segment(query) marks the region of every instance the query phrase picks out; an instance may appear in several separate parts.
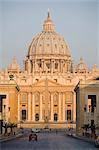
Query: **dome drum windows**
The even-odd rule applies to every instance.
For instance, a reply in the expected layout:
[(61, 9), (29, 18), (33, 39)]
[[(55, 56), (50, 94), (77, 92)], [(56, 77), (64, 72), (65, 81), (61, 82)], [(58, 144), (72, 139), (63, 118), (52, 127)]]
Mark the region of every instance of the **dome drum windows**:
[(58, 63), (55, 63), (55, 69), (58, 69)]
[(50, 69), (51, 68), (51, 64), (50, 63), (46, 63), (47, 68)]

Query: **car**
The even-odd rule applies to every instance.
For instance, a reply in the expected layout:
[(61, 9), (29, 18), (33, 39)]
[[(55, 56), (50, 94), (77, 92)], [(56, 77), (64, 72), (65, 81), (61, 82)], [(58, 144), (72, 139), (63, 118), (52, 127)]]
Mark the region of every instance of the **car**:
[(32, 133), (39, 133), (41, 131), (39, 129), (33, 128), (31, 130)]
[(29, 141), (33, 140), (37, 141), (37, 134), (33, 134), (35, 133), (29, 135)]
[(99, 147), (99, 136), (97, 136), (97, 138), (95, 140), (95, 147)]

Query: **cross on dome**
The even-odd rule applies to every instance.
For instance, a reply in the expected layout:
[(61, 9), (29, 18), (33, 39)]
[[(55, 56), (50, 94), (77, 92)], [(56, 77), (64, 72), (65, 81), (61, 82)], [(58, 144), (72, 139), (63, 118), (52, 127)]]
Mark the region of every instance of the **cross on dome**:
[(47, 20), (49, 20), (50, 19), (51, 21), (50, 10), (48, 8), (48, 13)]

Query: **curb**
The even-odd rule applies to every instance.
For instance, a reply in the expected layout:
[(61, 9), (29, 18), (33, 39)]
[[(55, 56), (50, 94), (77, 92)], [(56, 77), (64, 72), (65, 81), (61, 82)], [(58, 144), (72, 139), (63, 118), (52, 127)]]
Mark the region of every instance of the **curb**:
[(68, 135), (68, 134), (66, 135), (76, 139), (83, 140), (83, 141), (88, 142), (92, 144), (94, 144), (94, 140), (85, 138), (84, 137), (80, 137), (75, 135), (76, 136), (72, 135)]
[(20, 134), (10, 137), (4, 139), (0, 139), (0, 143), (12, 140), (22, 136), (24, 135), (20, 133)]

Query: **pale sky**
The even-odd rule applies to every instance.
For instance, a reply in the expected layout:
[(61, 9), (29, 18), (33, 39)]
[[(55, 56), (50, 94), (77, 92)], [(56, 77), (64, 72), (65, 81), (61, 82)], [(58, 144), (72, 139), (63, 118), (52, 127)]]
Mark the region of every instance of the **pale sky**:
[(16, 56), (18, 62), (22, 67), (23, 65), (23, 61), (28, 52), (28, 47), (32, 40), (34, 36), (42, 31), (42, 27), (43, 23), (47, 16), (47, 11), (49, 7), (51, 15), (56, 28), (55, 30), (61, 35), (62, 35), (70, 47), (72, 58), (73, 58), (75, 63), (79, 62), (80, 57), (84, 57), (83, 58), (88, 66), (89, 67), (93, 66), (93, 64), (97, 64), (99, 68), (99, 1), (97, 0), (0, 0), (0, 68), (5, 68), (10, 64), (13, 57)]

